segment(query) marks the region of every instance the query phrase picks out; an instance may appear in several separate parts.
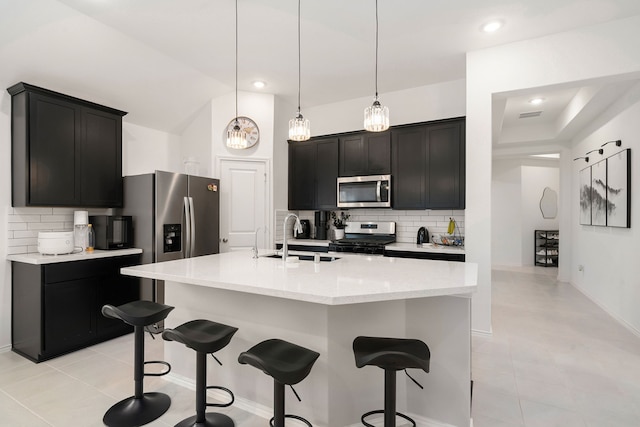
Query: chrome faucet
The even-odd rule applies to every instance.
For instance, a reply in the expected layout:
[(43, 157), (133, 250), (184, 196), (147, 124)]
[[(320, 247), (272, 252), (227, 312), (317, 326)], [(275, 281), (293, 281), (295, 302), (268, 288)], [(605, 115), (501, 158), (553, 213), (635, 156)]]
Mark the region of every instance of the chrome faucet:
[(282, 259), (286, 262), (288, 254), (287, 233), (287, 223), (290, 218), (295, 218), (294, 228), (298, 233), (302, 233), (303, 231), (299, 218), (296, 214), (290, 213), (285, 218), (283, 222), (283, 248)]
[(258, 232), (260, 229), (260, 227), (258, 227), (255, 231), (255, 236), (254, 245), (252, 248), (252, 257), (253, 259), (257, 259), (258, 257)]

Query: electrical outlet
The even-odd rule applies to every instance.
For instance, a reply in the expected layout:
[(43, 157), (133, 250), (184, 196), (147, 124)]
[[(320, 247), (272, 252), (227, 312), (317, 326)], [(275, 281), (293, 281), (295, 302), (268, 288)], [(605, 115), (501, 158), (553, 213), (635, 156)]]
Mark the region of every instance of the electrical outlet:
[(584, 266), (582, 265), (578, 265), (578, 271), (583, 272), (584, 270)]

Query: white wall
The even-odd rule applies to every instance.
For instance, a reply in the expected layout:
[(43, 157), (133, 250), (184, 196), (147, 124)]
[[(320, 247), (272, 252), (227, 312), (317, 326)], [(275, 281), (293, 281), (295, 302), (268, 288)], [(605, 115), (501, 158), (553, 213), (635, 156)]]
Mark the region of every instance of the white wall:
[(521, 161), (509, 159), (495, 161), (493, 165), (493, 176), (491, 197), (492, 209), (492, 265), (518, 266), (522, 265), (522, 247), (521, 243), (522, 217), (522, 204), (517, 202), (521, 197), (522, 190), (521, 173)]
[[(578, 82), (583, 85), (601, 79), (615, 79), (640, 73), (640, 16), (625, 19), (554, 35), (467, 53), (467, 200), (465, 218), (467, 232), (466, 241), (467, 260), (480, 263), (480, 284), (478, 292), (474, 297), (473, 328), (489, 331), (491, 326), (490, 310), (491, 296), (491, 204), (485, 202), (491, 198), (492, 104), (492, 94), (553, 85), (557, 88), (567, 87)], [(571, 232), (564, 232), (562, 221), (560, 227), (561, 236), (572, 236)], [(614, 278), (620, 275), (620, 271), (610, 271)], [(575, 238), (571, 237), (570, 246), (576, 246)], [(566, 179), (561, 178), (561, 185), (566, 184)]]
[(172, 172), (182, 172), (183, 167), (181, 155), (181, 140), (179, 136), (133, 124), (126, 122), (126, 116), (123, 122), (123, 144), (122, 148), (123, 152), (123, 176), (135, 175), (154, 172), (156, 170), (162, 170)]
[[(212, 127), (211, 123), (212, 117), (212, 102), (208, 101), (196, 114), (190, 123), (181, 134), (181, 154), (183, 165), (181, 172), (189, 173), (200, 176), (212, 177), (212, 169), (210, 160), (212, 157)], [(198, 162), (191, 167), (191, 171), (184, 167), (184, 161)]]
[[(412, 89), (380, 94), (380, 102), (390, 109), (390, 125), (396, 125), (413, 123), (464, 116), (466, 112), (465, 107), (465, 80), (456, 80), (443, 83), (418, 87)], [(304, 112), (305, 117), (310, 120), (312, 135), (317, 136), (363, 129), (364, 109), (372, 103), (372, 97), (364, 97), (345, 101), (308, 108)]]
[[(11, 341), (11, 273), (10, 262), (5, 261), (7, 253), (8, 215), (12, 211), (11, 202), (11, 108), (10, 95), (4, 90), (0, 95), (0, 352), (10, 347)], [(5, 82), (3, 87), (8, 87), (15, 82)]]
[[(640, 133), (640, 84), (638, 84), (612, 107), (614, 118), (607, 117), (606, 121), (596, 129), (592, 129), (575, 140), (574, 151), (575, 157), (583, 154), (610, 140), (621, 139), (623, 143), (622, 147), (616, 147), (612, 144), (606, 146), (603, 159), (625, 148), (631, 148), (631, 229), (579, 225), (579, 192), (578, 171), (586, 166), (583, 162), (574, 162), (571, 174), (575, 177), (572, 184), (571, 201), (573, 208), (571, 218), (571, 224), (574, 237), (571, 270), (572, 283), (590, 297), (612, 315), (640, 334), (640, 311), (637, 306), (640, 299), (640, 265), (637, 261), (637, 255), (640, 251), (640, 188), (637, 177), (640, 170), (640, 141), (637, 137)], [(578, 265), (584, 265), (584, 271), (578, 271)]]

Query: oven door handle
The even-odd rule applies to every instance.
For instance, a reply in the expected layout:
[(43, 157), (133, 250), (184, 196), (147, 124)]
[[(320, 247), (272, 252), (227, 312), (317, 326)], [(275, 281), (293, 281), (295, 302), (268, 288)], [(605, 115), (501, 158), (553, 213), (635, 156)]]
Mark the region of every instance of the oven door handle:
[(382, 181), (378, 180), (376, 186), (376, 192), (377, 202), (381, 202), (381, 182)]

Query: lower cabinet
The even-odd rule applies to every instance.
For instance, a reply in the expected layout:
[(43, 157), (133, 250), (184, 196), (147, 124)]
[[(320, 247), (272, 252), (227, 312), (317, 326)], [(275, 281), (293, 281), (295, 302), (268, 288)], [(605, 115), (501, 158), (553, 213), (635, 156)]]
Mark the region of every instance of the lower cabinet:
[(120, 275), (120, 268), (140, 264), (140, 255), (130, 255), (117, 257), (38, 265), (16, 262), (12, 263), (12, 347), (14, 351), (36, 362), (45, 360), (132, 332), (133, 328), (118, 320), (104, 318), (101, 313), (101, 307), (105, 304), (119, 305), (139, 299), (140, 292), (139, 279)]
[(399, 251), (393, 250), (394, 251), (385, 250), (384, 255), (386, 257), (409, 258), (416, 259), (420, 259), (439, 260), (446, 261), (465, 262), (465, 254), (453, 254), (449, 253), (429, 252), (403, 251)]

